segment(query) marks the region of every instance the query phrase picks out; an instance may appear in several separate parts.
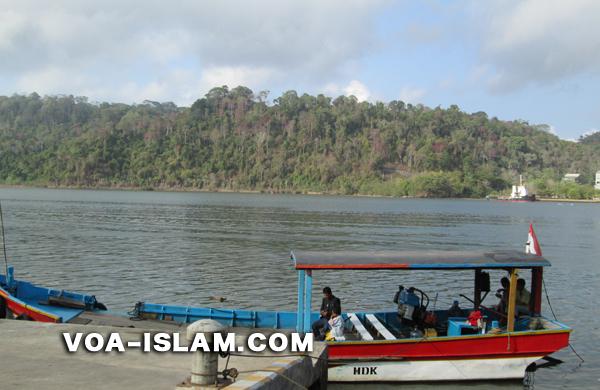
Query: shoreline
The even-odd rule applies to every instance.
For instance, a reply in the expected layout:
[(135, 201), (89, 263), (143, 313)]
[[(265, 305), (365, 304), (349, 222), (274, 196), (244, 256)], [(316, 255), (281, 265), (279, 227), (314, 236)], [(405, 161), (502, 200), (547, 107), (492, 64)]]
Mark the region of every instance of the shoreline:
[(66, 186), (14, 184), (0, 184), (0, 189), (34, 189), (79, 190), (112, 191), (129, 191), (152, 192), (192, 193), (223, 193), (246, 194), (292, 195), (329, 196), (363, 197), (372, 198), (407, 199), (461, 199), (486, 200), (483, 198), (440, 198), (412, 196), (404, 196), (398, 197), (385, 195), (371, 194), (344, 194), (336, 192), (312, 191), (291, 190), (289, 191), (275, 191), (240, 189), (237, 190), (224, 188), (207, 189), (184, 187), (147, 187), (125, 186)]
[(600, 199), (579, 199), (557, 198), (538, 198), (537, 201), (544, 202), (566, 203), (600, 203)]
[[(410, 199), (444, 199), (467, 200), (499, 200), (495, 198), (450, 197), (444, 198), (420, 196), (396, 196), (372, 194), (343, 194), (335, 192), (315, 191), (303, 191), (299, 190), (291, 191), (267, 191), (243, 189), (236, 190), (223, 188), (211, 189), (206, 189), (183, 187), (149, 187), (125, 186), (72, 186), (62, 185), (56, 186), (52, 185), (4, 184), (0, 184), (0, 189), (45, 189), (86, 190), (109, 191), (130, 191), (153, 192), (196, 193), (221, 193), (254, 194), (289, 195), (332, 196), (341, 196), (371, 198)], [(600, 203), (600, 199), (580, 199), (558, 198), (536, 198), (540, 202), (569, 203)]]

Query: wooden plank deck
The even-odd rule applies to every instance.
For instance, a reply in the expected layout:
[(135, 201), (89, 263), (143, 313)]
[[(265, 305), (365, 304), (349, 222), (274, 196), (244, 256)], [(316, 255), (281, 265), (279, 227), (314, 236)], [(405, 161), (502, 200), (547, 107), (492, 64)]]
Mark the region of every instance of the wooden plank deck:
[(178, 331), (185, 331), (188, 324), (182, 324), (175, 322), (143, 319), (139, 319), (134, 317), (127, 317), (114, 315), (109, 313), (93, 312), (86, 311), (67, 323), (74, 324), (96, 326), (105, 326), (131, 328), (149, 330)]
[(366, 314), (366, 318), (373, 326), (378, 333), (387, 340), (396, 340), (396, 337), (380, 322), (374, 314)]
[(347, 313), (348, 317), (350, 319), (356, 330), (360, 335), (363, 340), (371, 341), (375, 339), (372, 336), (364, 326), (358, 317), (355, 313)]

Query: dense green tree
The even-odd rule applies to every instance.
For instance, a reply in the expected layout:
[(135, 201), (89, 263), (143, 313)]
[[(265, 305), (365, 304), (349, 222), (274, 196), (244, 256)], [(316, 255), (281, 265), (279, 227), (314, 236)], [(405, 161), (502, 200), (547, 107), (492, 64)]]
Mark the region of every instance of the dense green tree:
[[(0, 96), (0, 183), (63, 186), (129, 186), (143, 188), (245, 189), (276, 192), (317, 191), (350, 194), (377, 194), (395, 196), (478, 197), (507, 190), (523, 173), (540, 195), (588, 198), (595, 195), (591, 185), (594, 173), (600, 169), (600, 144), (597, 133), (584, 137), (578, 143), (561, 140), (542, 126), (534, 126), (522, 121), (501, 121), (482, 112), (467, 114), (454, 105), (446, 109), (407, 104), (400, 101), (370, 103), (344, 96), (333, 99), (322, 95), (314, 96), (287, 91), (267, 105), (267, 91), (256, 94), (247, 87), (240, 86), (232, 89), (224, 86), (212, 89), (188, 108), (168, 102), (145, 101), (141, 104), (90, 103), (86, 97), (28, 95)], [(561, 183), (560, 178), (567, 172), (581, 172), (584, 185)]]
[(596, 131), (581, 137), (580, 138), (579, 142), (587, 144), (600, 144), (600, 131)]

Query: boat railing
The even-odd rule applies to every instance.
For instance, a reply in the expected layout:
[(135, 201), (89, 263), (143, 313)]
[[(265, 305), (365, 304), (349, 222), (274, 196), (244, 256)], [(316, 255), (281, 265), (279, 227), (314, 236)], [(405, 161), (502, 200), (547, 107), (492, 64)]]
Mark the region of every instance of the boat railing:
[[(167, 320), (185, 323), (189, 323), (201, 319), (213, 319), (227, 326), (236, 327), (268, 328), (281, 329), (291, 329), (295, 327), (296, 319), (296, 312), (272, 311), (255, 311), (219, 308), (200, 308), (185, 306), (175, 306), (146, 303), (141, 303), (138, 310), (140, 315), (145, 318), (152, 318), (160, 320)], [(311, 318), (317, 319), (318, 313), (313, 313)]]

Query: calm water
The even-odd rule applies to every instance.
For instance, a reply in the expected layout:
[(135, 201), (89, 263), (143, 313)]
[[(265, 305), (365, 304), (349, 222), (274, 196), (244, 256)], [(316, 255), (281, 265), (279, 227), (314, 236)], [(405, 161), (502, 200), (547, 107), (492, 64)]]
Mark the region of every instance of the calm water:
[[(466, 200), (437, 200), (236, 194), (95, 191), (28, 189), (0, 189), (0, 198), (4, 210), (8, 252), (18, 278), (27, 279), (44, 286), (69, 289), (94, 294), (112, 310), (130, 310), (136, 301), (265, 309), (295, 309), (296, 281), (289, 255), (289, 250), (392, 249), (458, 249), (523, 248), (529, 223), (534, 222), (545, 255), (554, 265), (544, 273), (550, 297), (558, 319), (574, 327), (572, 343), (586, 361), (582, 366), (569, 349), (555, 354), (566, 363), (536, 372), (536, 389), (600, 388), (600, 351), (599, 306), (596, 300), (600, 294), (600, 204), (538, 203), (514, 203)], [(342, 271), (333, 273), (315, 272), (316, 291), (328, 284), (341, 299), (345, 310), (380, 310), (392, 308), (391, 298), (398, 284), (412, 285), (427, 291), (432, 298), (438, 293), (437, 308), (446, 308), (461, 293), (471, 293), (472, 272), (423, 273)], [(518, 382), (449, 385), (444, 388), (523, 388)], [(216, 303), (210, 296), (227, 297), (226, 303)], [(492, 284), (503, 275), (492, 273)], [(496, 299), (491, 297), (485, 302), (491, 304)]]

